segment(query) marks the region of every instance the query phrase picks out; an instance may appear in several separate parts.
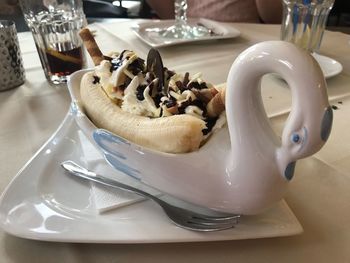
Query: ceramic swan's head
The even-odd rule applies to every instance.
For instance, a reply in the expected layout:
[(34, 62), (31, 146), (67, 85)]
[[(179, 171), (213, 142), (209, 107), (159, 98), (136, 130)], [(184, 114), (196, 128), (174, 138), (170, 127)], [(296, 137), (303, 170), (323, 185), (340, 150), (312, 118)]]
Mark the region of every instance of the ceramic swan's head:
[[(228, 87), (226, 99), (227, 111), (232, 148), (238, 148), (242, 138), (237, 139), (237, 134), (245, 133), (250, 140), (258, 140), (262, 138), (268, 141), (260, 143), (265, 147), (267, 152), (275, 154), (275, 160), (281, 175), (290, 180), (293, 175), (296, 160), (311, 155), (320, 149), (328, 138), (332, 124), (332, 110), (329, 105), (325, 81), (321, 69), (312, 56), (290, 43), (278, 41), (270, 41), (255, 45), (243, 52), (232, 66), (228, 79)], [(265, 112), (262, 103), (259, 89), (261, 77), (267, 73), (277, 73), (288, 83), (292, 94), (292, 109), (284, 128), (281, 143), (268, 124)]]
[[(242, 53), (233, 64), (228, 76), (226, 94), (226, 109), (229, 133), (221, 133), (214, 135), (206, 145), (193, 153), (173, 155), (159, 153), (138, 147), (106, 131), (94, 129), (84, 114), (77, 114), (78, 124), (103, 152), (108, 162), (116, 169), (134, 177), (162, 191), (196, 204), (227, 212), (247, 214), (258, 213), (284, 197), (287, 185), (293, 174), (296, 160), (311, 155), (322, 147), (329, 135), (332, 123), (332, 111), (329, 105), (325, 81), (319, 66), (310, 55), (290, 43), (279, 41), (260, 42)], [(276, 72), (288, 83), (292, 93), (292, 109), (280, 139), (271, 128), (263, 106), (260, 90), (260, 81), (264, 74)]]

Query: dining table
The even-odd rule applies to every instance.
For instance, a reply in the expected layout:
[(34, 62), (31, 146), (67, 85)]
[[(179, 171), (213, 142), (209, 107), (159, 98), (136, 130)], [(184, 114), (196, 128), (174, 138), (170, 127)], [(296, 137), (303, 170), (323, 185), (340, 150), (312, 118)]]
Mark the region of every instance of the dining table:
[[(294, 176), (284, 200), (303, 229), (297, 233), (283, 236), (259, 236), (247, 238), (235, 238), (233, 230), (231, 237), (212, 239), (205, 237), (211, 233), (201, 233), (203, 239), (183, 240), (179, 239), (161, 241), (149, 239), (125, 242), (109, 240), (105, 242), (73, 239), (41, 239), (39, 235), (24, 236), (7, 226), (8, 215), (0, 211), (0, 219), (2, 227), (0, 231), (0, 262), (192, 262), (330, 262), (350, 262), (350, 97), (350, 35), (339, 32), (326, 30), (318, 53), (340, 63), (343, 70), (326, 79), (329, 102), (333, 109), (334, 120), (330, 136), (324, 147), (314, 155), (298, 161)], [(4, 197), (10, 190), (15, 178), (25, 171), (46, 142), (52, 142), (55, 133), (65, 119), (70, 110), (71, 100), (66, 84), (52, 85), (46, 80), (32, 36), (30, 32), (20, 32), (18, 36), (27, 80), (23, 85), (0, 93), (0, 186), (2, 207), (6, 206)], [(230, 67), (240, 53), (249, 47), (263, 41), (280, 40), (280, 25), (245, 23), (226, 23), (225, 25), (239, 31), (240, 35), (233, 38), (185, 43), (158, 48), (166, 67), (177, 72), (200, 72), (206, 81), (215, 84), (225, 83)], [(88, 26), (95, 36), (96, 41), (104, 54), (114, 51), (133, 50), (141, 57), (146, 57), (150, 47), (135, 34), (131, 28), (134, 24), (150, 20), (136, 19), (116, 19), (89, 24)], [(280, 133), (289, 114), (292, 103), (291, 93), (287, 84), (281, 79), (271, 73), (263, 77), (261, 84), (263, 102), (271, 123), (276, 133)], [(39, 176), (50, 178), (50, 167)], [(55, 218), (48, 216), (42, 224), (49, 224)], [(22, 213), (17, 220), (30, 220)], [(44, 191), (42, 185), (32, 187), (38, 191)], [(92, 67), (91, 59), (87, 58), (87, 67)], [(37, 183), (28, 179), (28, 187)], [(85, 229), (98, 234), (98, 229)], [(68, 147), (61, 155), (73, 150)], [(11, 195), (23, 195), (20, 191)], [(25, 190), (27, 186), (23, 185), (19, 188)], [(67, 184), (61, 188), (70, 188)], [(104, 213), (97, 216), (103, 218)]]

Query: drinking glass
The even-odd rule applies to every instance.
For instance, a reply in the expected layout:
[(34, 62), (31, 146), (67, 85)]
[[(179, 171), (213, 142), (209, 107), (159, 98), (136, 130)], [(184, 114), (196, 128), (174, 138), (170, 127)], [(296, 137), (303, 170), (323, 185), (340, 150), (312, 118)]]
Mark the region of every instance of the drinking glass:
[(86, 24), (86, 19), (84, 14), (81, 0), (20, 0), (20, 4), (26, 21), (32, 33), (39, 56), (47, 79), (54, 84), (59, 84), (67, 82), (67, 77), (72, 73), (83, 68), (85, 63), (84, 51), (82, 47), (82, 42), (78, 33)]
[(170, 27), (164, 29), (160, 29), (158, 33), (161, 37), (167, 38), (184, 39), (194, 39), (202, 37), (209, 36), (211, 32), (206, 28), (202, 26), (198, 25), (192, 25), (188, 24), (187, 19), (187, 0), (174, 0), (175, 14), (175, 24)]
[(320, 47), (328, 16), (328, 15), (334, 4), (334, 0), (283, 0), (283, 19), (281, 29), (281, 39), (287, 41), (291, 42), (310, 52), (317, 52)]

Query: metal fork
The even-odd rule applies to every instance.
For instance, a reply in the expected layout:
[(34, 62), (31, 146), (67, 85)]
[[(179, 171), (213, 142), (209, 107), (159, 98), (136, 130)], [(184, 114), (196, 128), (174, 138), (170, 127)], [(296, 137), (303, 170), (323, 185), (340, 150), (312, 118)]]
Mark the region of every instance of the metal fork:
[(180, 207), (170, 204), (159, 198), (141, 190), (111, 179), (104, 177), (78, 165), (74, 162), (69, 160), (61, 163), (62, 167), (71, 174), (76, 176), (108, 186), (125, 190), (142, 196), (152, 200), (159, 204), (170, 219), (178, 226), (187, 229), (197, 231), (215, 231), (228, 229), (234, 227), (234, 225), (238, 223), (239, 215), (224, 214), (220, 213), (216, 215), (207, 215), (199, 213)]

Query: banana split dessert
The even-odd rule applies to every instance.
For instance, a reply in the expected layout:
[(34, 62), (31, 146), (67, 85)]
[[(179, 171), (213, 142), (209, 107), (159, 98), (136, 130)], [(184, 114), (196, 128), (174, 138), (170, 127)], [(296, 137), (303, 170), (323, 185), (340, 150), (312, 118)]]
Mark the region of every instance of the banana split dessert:
[(113, 53), (108, 56), (102, 54), (89, 30), (85, 28), (79, 33), (95, 65), (95, 69), (82, 77), (80, 89), (81, 98), (85, 112), (90, 119), (97, 127), (105, 129), (113, 133), (139, 145), (167, 153), (183, 153), (195, 151), (208, 140), (209, 136), (226, 123), (224, 102), (225, 98), (225, 87), (215, 87), (202, 79), (200, 73), (191, 75), (187, 72), (183, 75), (163, 67), (162, 60), (157, 50), (151, 49), (145, 61), (132, 51), (126, 50), (120, 53)]

